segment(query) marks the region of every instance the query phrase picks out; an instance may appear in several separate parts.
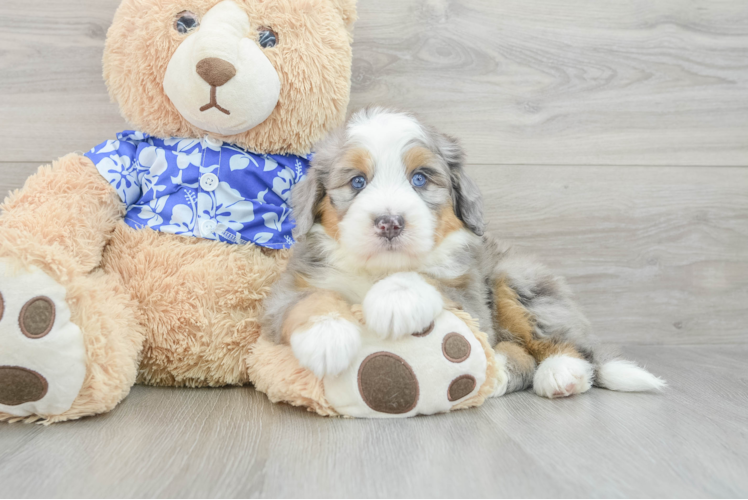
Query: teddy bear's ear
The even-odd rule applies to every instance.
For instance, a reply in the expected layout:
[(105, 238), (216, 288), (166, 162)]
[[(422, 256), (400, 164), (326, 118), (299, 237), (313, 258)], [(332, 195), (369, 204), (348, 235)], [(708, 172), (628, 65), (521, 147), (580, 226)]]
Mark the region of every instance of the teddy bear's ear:
[(354, 24), (357, 18), (357, 11), (356, 6), (357, 0), (330, 0), (335, 7), (340, 13), (349, 32), (352, 32)]

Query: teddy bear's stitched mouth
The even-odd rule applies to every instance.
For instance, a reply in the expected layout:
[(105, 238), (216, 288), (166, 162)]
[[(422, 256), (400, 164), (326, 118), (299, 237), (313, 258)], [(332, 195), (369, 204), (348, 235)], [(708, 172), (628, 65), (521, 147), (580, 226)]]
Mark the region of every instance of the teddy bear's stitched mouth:
[(200, 108), (200, 112), (204, 112), (210, 109), (214, 108), (227, 115), (231, 115), (230, 111), (220, 106), (217, 102), (217, 86), (211, 86), (210, 98), (210, 102), (204, 106)]

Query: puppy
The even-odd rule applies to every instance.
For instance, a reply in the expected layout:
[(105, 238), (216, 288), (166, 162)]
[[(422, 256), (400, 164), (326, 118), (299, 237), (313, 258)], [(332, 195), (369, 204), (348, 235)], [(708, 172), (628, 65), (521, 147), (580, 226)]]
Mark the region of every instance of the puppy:
[(628, 361), (600, 359), (591, 339), (589, 323), (576, 306), (564, 281), (529, 259), (505, 251), (491, 238), (484, 235), (481, 192), (463, 170), (463, 152), (456, 141), (424, 125), (410, 114), (375, 108), (358, 112), (317, 146), (308, 177), (293, 189), (291, 199), (298, 240), (288, 267), (266, 301), (263, 329), (276, 342), (289, 343), (300, 364), (321, 377), (338, 374), (347, 368), (361, 345), (360, 326), (350, 310), (352, 305), (361, 303), (366, 327), (383, 338), (398, 338), (426, 329), (448, 302), (460, 306), (478, 320), (506, 369), (505, 383), (495, 391), (495, 396), (532, 387), (538, 395), (551, 398), (587, 392), (594, 383), (610, 389), (632, 391), (660, 388), (665, 382)]

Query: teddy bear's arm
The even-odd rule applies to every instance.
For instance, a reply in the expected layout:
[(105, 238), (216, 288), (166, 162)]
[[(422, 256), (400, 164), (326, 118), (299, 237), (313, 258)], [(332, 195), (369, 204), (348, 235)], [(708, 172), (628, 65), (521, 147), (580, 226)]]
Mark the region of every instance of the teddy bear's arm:
[(1, 207), (0, 224), (0, 257), (14, 258), (26, 264), (33, 264), (60, 277), (90, 272), (100, 264), (103, 250), (116, 225), (124, 216), (125, 207), (115, 189), (99, 173), (90, 159), (76, 154), (71, 154), (57, 160), (50, 166), (42, 166), (36, 174), (27, 179), (24, 187), (10, 194)]

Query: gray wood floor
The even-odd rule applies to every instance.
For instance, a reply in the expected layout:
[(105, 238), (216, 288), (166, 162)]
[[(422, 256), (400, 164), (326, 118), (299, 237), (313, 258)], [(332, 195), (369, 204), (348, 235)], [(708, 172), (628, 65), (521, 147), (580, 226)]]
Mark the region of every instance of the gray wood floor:
[[(470, 170), (486, 196), (489, 230), (536, 256), (568, 278), (601, 338), (666, 378), (672, 386), (662, 394), (621, 394), (599, 390), (566, 400), (546, 401), (526, 392), (494, 400), (479, 409), (405, 421), (356, 421), (319, 418), (295, 408), (272, 404), (251, 388), (183, 390), (136, 387), (124, 404), (108, 415), (51, 427), (0, 424), (0, 497), (398, 496), (721, 497), (748, 496), (748, 380), (745, 375), (748, 350), (748, 5), (744, 0), (663, 0), (655, 2), (600, 0), (362, 0), (356, 34), (352, 109), (373, 103), (412, 109), (434, 125), (461, 138), (469, 154)], [(100, 61), (105, 33), (119, 0), (1, 0), (0, 11), (0, 195), (17, 187), (40, 164), (72, 151), (83, 151), (126, 128), (102, 83)]]

